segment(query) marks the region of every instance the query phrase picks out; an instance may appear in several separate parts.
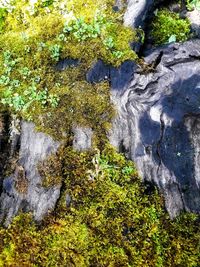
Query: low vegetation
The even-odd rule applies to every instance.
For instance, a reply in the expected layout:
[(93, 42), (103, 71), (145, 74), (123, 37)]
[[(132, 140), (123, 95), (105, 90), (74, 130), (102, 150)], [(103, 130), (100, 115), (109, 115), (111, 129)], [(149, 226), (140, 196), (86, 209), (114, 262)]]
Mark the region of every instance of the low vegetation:
[[(163, 200), (155, 188), (145, 185), (140, 179), (133, 163), (106, 144), (106, 134), (115, 113), (114, 108), (110, 101), (109, 80), (107, 79), (97, 84), (91, 84), (86, 81), (86, 73), (98, 59), (117, 67), (126, 60), (138, 58), (129, 43), (137, 40), (136, 32), (122, 24), (123, 10), (115, 13), (113, 8), (114, 0), (34, 0), (0, 1), (0, 110), (13, 113), (22, 118), (33, 121), (39, 130), (49, 134), (60, 141), (64, 139), (67, 146), (61, 147), (57, 153), (38, 165), (38, 169), (43, 180), (42, 186), (48, 188), (61, 184), (61, 196), (54, 211), (40, 223), (34, 222), (31, 214), (21, 213), (7, 229), (0, 227), (0, 266), (30, 266), (105, 267), (172, 267), (197, 267), (200, 260), (199, 249), (200, 234), (199, 229), (199, 218), (193, 214), (183, 214), (172, 222), (164, 208)], [(173, 40), (184, 41), (189, 37), (189, 21), (180, 19), (178, 15), (165, 10), (157, 11), (153, 26), (152, 35), (157, 45)], [(71, 147), (73, 127), (78, 125), (90, 127), (93, 131), (93, 147), (101, 148), (81, 153), (73, 151)], [(16, 188), (22, 195), (27, 192), (27, 181), (22, 173), (16, 183)], [(59, 71), (57, 65), (65, 59), (72, 59), (78, 62), (76, 66), (67, 66)]]
[(162, 9), (164, 10), (157, 10), (155, 14), (155, 17), (152, 24), (152, 29), (151, 34), (155, 44), (158, 45), (164, 44), (172, 42), (181, 42), (185, 41), (189, 38), (190, 30), (190, 24), (188, 20), (186, 19), (181, 19), (179, 15), (179, 14), (170, 11), (166, 9)]
[[(84, 123), (95, 128), (97, 124), (91, 118), (96, 116), (98, 122), (105, 116), (104, 122), (110, 122), (106, 115), (111, 108), (109, 105), (108, 93), (101, 88), (108, 88), (108, 81), (100, 84), (91, 91), (91, 85), (86, 82), (85, 77), (87, 71), (96, 60), (101, 59), (106, 63), (118, 66), (127, 59), (135, 59), (136, 55), (130, 47), (130, 42), (136, 39), (136, 34), (132, 29), (123, 26), (122, 19), (123, 12), (114, 12), (112, 8), (114, 1), (110, 0), (98, 1), (89, 0), (69, 1), (61, 0), (41, 1), (43, 0), (33, 1), (19, 0), (21, 1), (11, 1), (1, 2), (0, 15), (0, 63), (2, 67), (0, 70), (0, 95), (1, 103), (11, 111), (18, 114), (27, 120), (33, 120), (40, 128), (49, 133), (48, 129), (57, 130), (57, 125), (52, 129), (53, 122), (49, 124), (44, 123), (51, 120), (55, 122), (57, 117), (64, 115), (68, 122), (65, 131), (72, 127), (71, 122), (75, 124), (80, 122), (80, 111), (82, 111)], [(55, 71), (55, 67), (58, 61), (67, 58), (74, 59), (78, 59), (80, 63), (76, 68), (70, 67), (62, 71)], [(56, 136), (61, 139), (62, 134)], [(71, 103), (72, 95), (75, 96)], [(101, 112), (101, 118), (97, 114)], [(49, 118), (44, 118), (43, 114)], [(60, 131), (64, 129), (64, 124)], [(87, 108), (87, 116), (85, 111)]]
[[(54, 214), (49, 215), (40, 225), (34, 223), (30, 214), (20, 214), (7, 229), (0, 228), (0, 266), (73, 266), (82, 267), (93, 266), (97, 267), (112, 266), (162, 267), (180, 266), (197, 267), (199, 262), (199, 241), (200, 235), (198, 217), (192, 214), (182, 215), (172, 222), (163, 208), (163, 202), (156, 189), (150, 188), (142, 183), (138, 177), (134, 164), (126, 159), (107, 145), (102, 152), (92, 151), (85, 153), (79, 153), (67, 148), (61, 149), (55, 159), (50, 160), (51, 171), (54, 165), (56, 172), (55, 176), (60, 176), (64, 185), (61, 198)], [(46, 164), (43, 178), (51, 176)], [(52, 181), (45, 180), (46, 186), (53, 186)], [(62, 162), (62, 166), (58, 165), (56, 158)]]

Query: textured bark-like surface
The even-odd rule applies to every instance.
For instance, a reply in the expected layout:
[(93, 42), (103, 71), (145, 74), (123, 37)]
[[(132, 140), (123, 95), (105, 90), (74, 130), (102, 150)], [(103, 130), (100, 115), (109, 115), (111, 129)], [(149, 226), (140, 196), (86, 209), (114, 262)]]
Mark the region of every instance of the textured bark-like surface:
[(112, 89), (112, 97), (118, 111), (118, 115), (113, 124), (113, 128), (110, 134), (110, 142), (120, 150), (125, 152), (128, 157), (135, 161), (140, 174), (145, 180), (154, 182), (162, 191), (164, 195), (167, 209), (173, 218), (183, 209), (200, 213), (200, 158), (199, 154), (200, 146), (200, 135), (199, 131), (200, 127), (200, 40), (195, 40), (180, 44), (174, 44), (167, 47), (158, 49), (149, 53), (145, 60), (152, 68), (146, 73), (139, 69), (132, 76), (132, 80), (128, 82), (122, 91)]
[(48, 211), (53, 209), (60, 194), (60, 187), (54, 187), (49, 189), (42, 187), (42, 181), (37, 169), (37, 164), (48, 157), (52, 153), (56, 152), (59, 146), (58, 142), (53, 141), (53, 139), (45, 134), (36, 132), (32, 123), (22, 122), (21, 129), (21, 135), (19, 155), (19, 159), (14, 174), (4, 179), (3, 184), (3, 191), (0, 197), (0, 221), (7, 225), (9, 224), (12, 219), (20, 210), (25, 211), (33, 211), (36, 220), (41, 220), (42, 218)]

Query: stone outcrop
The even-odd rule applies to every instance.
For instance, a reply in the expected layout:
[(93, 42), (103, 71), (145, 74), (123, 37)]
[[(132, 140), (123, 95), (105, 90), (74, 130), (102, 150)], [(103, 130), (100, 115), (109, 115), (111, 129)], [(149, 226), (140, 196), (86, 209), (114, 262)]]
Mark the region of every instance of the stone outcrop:
[(199, 38), (200, 38), (200, 10), (196, 9), (195, 9), (191, 11), (188, 11), (186, 14), (186, 15), (189, 20), (191, 24), (191, 28), (193, 32), (193, 34)]
[(166, 207), (172, 217), (175, 217), (182, 209), (200, 213), (200, 167), (199, 161), (200, 137), (198, 129), (200, 125), (200, 40), (195, 40), (180, 44), (173, 44), (167, 47), (158, 49), (149, 53), (145, 60), (148, 65), (147, 70), (138, 68), (133, 77), (125, 86), (122, 91), (112, 90), (113, 100), (118, 111), (118, 116), (113, 123), (113, 128), (110, 134), (110, 142), (120, 150), (126, 153), (127, 157), (135, 161), (140, 174), (144, 180), (151, 181), (157, 185), (163, 193), (165, 198)]
[(9, 224), (13, 217), (20, 211), (32, 211), (36, 220), (41, 220), (43, 216), (47, 214), (49, 210), (53, 210), (60, 193), (60, 188), (59, 186), (48, 189), (42, 186), (42, 180), (38, 172), (37, 164), (47, 158), (51, 153), (55, 153), (59, 146), (59, 142), (54, 142), (52, 138), (42, 133), (36, 132), (32, 123), (22, 122), (21, 129), (20, 143), (19, 156), (19, 160), (17, 161), (17, 165), (13, 174), (3, 180), (3, 186), (0, 198), (0, 221), (7, 225)]
[[(161, 4), (165, 2), (164, 0), (127, 0), (126, 3), (126, 11), (124, 15), (124, 23), (127, 27), (128, 26), (135, 28), (145, 28), (146, 20), (149, 20), (149, 17), (152, 17), (154, 10)], [(116, 2), (121, 2), (120, 0)]]
[(200, 212), (200, 156), (199, 156), (200, 144), (199, 130), (200, 123), (200, 40), (194, 40), (179, 44), (174, 44), (153, 50), (148, 52), (145, 58), (145, 63), (143, 67), (136, 66), (135, 62), (127, 61), (118, 69), (104, 65), (101, 61), (97, 62), (88, 73), (87, 78), (88, 82), (99, 82), (106, 78), (110, 80), (112, 96), (112, 99), (118, 112), (117, 116), (113, 122), (113, 126), (109, 137), (111, 144), (135, 162), (141, 176), (144, 180), (149, 181), (157, 185), (160, 189), (164, 196), (167, 209), (172, 218), (179, 214), (181, 210)]

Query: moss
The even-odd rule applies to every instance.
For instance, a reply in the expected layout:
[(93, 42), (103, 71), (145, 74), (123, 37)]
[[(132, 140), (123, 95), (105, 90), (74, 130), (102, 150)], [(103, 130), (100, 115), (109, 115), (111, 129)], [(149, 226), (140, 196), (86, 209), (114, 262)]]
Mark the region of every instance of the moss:
[(33, 262), (34, 262), (40, 250), (41, 243), (40, 240), (40, 235), (35, 224), (34, 224), (32, 220), (32, 216), (27, 214), (22, 214), (14, 219), (13, 223), (9, 226), (7, 230), (3, 229), (0, 230), (0, 252), (1, 250), (0, 257), (0, 266), (33, 266)]
[[(4, 66), (0, 71), (0, 100), (11, 112), (16, 113), (25, 119), (34, 121), (39, 129), (51, 134), (59, 139), (63, 138), (67, 133), (71, 132), (71, 127), (75, 124), (92, 127), (94, 130), (99, 129), (104, 133), (108, 128), (109, 123), (114, 113), (109, 97), (109, 83), (107, 82), (92, 86), (86, 82), (85, 77), (87, 71), (96, 60), (101, 59), (110, 64), (118, 66), (127, 59), (135, 59), (136, 55), (131, 49), (129, 43), (136, 38), (136, 32), (122, 25), (122, 13), (115, 13), (112, 8), (114, 2), (109, 0), (99, 1), (44, 1), (39, 1), (31, 6), (27, 0), (15, 1), (13, 10), (9, 11), (5, 19), (5, 31), (0, 36), (0, 63)], [(62, 72), (56, 72), (54, 67), (58, 60), (66, 58), (79, 59), (82, 65), (75, 68), (70, 68)], [(59, 122), (62, 116), (63, 120)]]
[[(63, 147), (57, 156), (62, 163), (61, 173), (63, 185), (62, 194), (54, 214), (49, 215), (40, 225), (36, 225), (29, 214), (22, 214), (16, 217), (8, 229), (0, 228), (0, 266), (85, 266), (95, 266), (99, 267), (110, 266), (142, 266), (150, 267), (161, 266), (166, 267), (175, 266), (198, 266), (199, 258), (199, 220), (197, 216), (192, 214), (184, 214), (172, 222), (163, 208), (163, 201), (156, 190), (149, 195), (145, 195), (145, 187), (139, 178), (133, 162), (126, 160), (123, 155), (119, 154), (109, 145), (101, 152), (97, 150), (81, 153), (76, 152), (68, 147)], [(58, 164), (51, 159), (51, 169)]]
[[(145, 187), (139, 178), (133, 162), (127, 160), (113, 149), (105, 144), (106, 134), (115, 113), (110, 101), (109, 82), (90, 85), (85, 79), (86, 72), (98, 58), (118, 67), (124, 60), (136, 58), (128, 43), (137, 35), (130, 29), (122, 26), (122, 13), (114, 13), (112, 9), (113, 1), (108, 0), (64, 1), (38, 1), (32, 8), (26, 0), (15, 1), (15, 9), (7, 14), (4, 20), (4, 31), (0, 36), (0, 60), (2, 67), (0, 71), (0, 99), (12, 112), (16, 112), (25, 119), (34, 121), (39, 129), (52, 135), (57, 139), (64, 139), (69, 144), (71, 140), (73, 126), (90, 126), (94, 133), (93, 144), (100, 149), (81, 153), (75, 151), (69, 146), (60, 148), (57, 154), (42, 162), (38, 168), (43, 179), (43, 186), (49, 188), (57, 185), (62, 186), (61, 196), (54, 213), (50, 215), (38, 226), (29, 214), (19, 214), (8, 229), (0, 228), (0, 266), (94, 266), (98, 267), (109, 266), (148, 266), (197, 266), (199, 261), (198, 249), (199, 237), (198, 218), (193, 215), (185, 215), (172, 222), (164, 210), (163, 201), (156, 190), (150, 195), (145, 195)], [(76, 67), (69, 67), (62, 71), (55, 71), (55, 63), (64, 58), (80, 59), (80, 64)], [(16, 182), (16, 188), (22, 193), (26, 193), (26, 179), (22, 171)], [(189, 229), (184, 227), (190, 223)]]
[(190, 24), (188, 20), (186, 19), (181, 19), (177, 13), (171, 12), (166, 9), (162, 9), (164, 10), (159, 10), (156, 15), (152, 24), (152, 31), (151, 33), (154, 41), (156, 45), (164, 44), (170, 42), (171, 38), (174, 41), (180, 42), (185, 41), (189, 38), (190, 28)]
[(38, 164), (38, 169), (39, 173), (42, 178), (43, 182), (42, 181), (42, 186), (48, 188), (62, 184), (62, 159), (58, 152), (54, 155), (52, 155), (46, 160)]
[(7, 14), (7, 13), (6, 9), (2, 8), (0, 8), (0, 34), (4, 29), (5, 25), (5, 21)]
[(18, 192), (22, 194), (26, 194), (28, 190), (28, 181), (25, 174), (24, 168), (22, 166), (18, 166), (17, 164), (16, 168), (15, 173), (16, 171), (15, 183), (15, 187)]
[[(59, 96), (60, 100), (59, 105), (56, 109), (45, 109), (41, 112), (36, 110), (35, 109), (33, 119), (38, 123), (39, 129), (54, 136), (54, 138), (58, 139), (61, 137), (67, 136), (71, 131), (72, 127), (77, 125), (91, 127), (97, 135), (105, 133), (109, 129), (109, 125), (114, 114), (114, 109), (110, 102), (109, 86), (107, 82), (103, 82), (98, 84), (92, 85), (81, 79), (82, 75), (78, 69), (76, 70), (71, 68), (63, 72), (62, 77), (66, 84), (53, 89), (53, 93)], [(78, 75), (79, 80), (75, 79)]]

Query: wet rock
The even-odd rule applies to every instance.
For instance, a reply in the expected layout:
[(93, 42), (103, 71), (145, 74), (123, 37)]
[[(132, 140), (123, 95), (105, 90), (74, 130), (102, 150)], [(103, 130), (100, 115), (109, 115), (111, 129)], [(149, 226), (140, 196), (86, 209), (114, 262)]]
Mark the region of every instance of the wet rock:
[(91, 69), (87, 72), (86, 76), (86, 80), (90, 83), (98, 83), (104, 80), (108, 80), (110, 76), (110, 66), (106, 65), (102, 60), (98, 60), (98, 61), (94, 63)]
[(93, 64), (93, 65), (86, 75), (86, 80), (91, 83), (96, 83), (100, 82), (104, 80), (108, 80), (110, 83), (112, 89), (118, 91), (122, 91), (131, 80), (133, 78), (134, 72), (137, 66), (134, 61), (128, 60), (121, 64), (120, 68), (116, 68), (112, 66), (107, 65), (100, 60)]
[(136, 68), (136, 65), (134, 61), (128, 60), (129, 61), (125, 61), (119, 68), (115, 68), (111, 67), (110, 70), (110, 81), (112, 90), (118, 91), (122, 92), (126, 87), (127, 85), (132, 79), (134, 75), (134, 72)]

